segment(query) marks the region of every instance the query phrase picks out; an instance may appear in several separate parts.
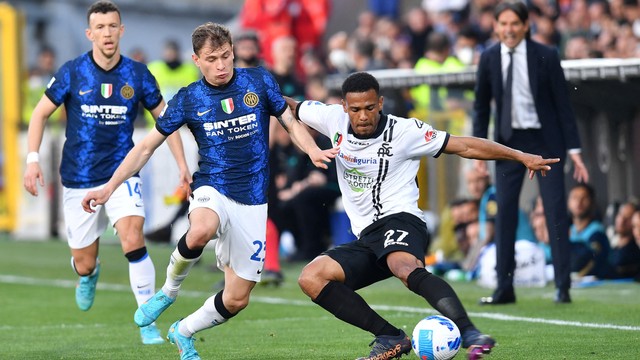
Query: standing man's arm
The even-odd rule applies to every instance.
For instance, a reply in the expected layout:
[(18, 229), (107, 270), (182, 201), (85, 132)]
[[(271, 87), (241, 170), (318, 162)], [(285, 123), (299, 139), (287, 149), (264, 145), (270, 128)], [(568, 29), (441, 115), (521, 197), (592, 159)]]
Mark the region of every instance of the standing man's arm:
[[(473, 128), (473, 136), (481, 138), (488, 138), (488, 130), (491, 111), (491, 101), (493, 96), (491, 88), (491, 83), (489, 66), (490, 64), (488, 51), (480, 59), (476, 75), (475, 96), (474, 105)], [(486, 163), (486, 161), (478, 160), (474, 162), (474, 167), (483, 174), (489, 175)]]
[(572, 110), (568, 88), (568, 84), (565, 78), (559, 57), (556, 51), (551, 51), (552, 55), (549, 60), (550, 72), (551, 89), (554, 101), (556, 106), (558, 119), (569, 154), (574, 164), (574, 179), (579, 182), (589, 182), (589, 174), (581, 156), (581, 145), (576, 120)]
[(34, 196), (38, 195), (37, 185), (44, 186), (44, 178), (39, 163), (39, 157), (38, 153), (43, 137), (46, 121), (58, 107), (44, 94), (34, 109), (29, 123), (28, 134), (28, 152), (26, 161), (27, 163), (23, 181), (25, 189)]
[(331, 161), (339, 153), (337, 148), (322, 150), (318, 147), (315, 141), (303, 124), (295, 118), (290, 108), (291, 104), (295, 103), (293, 108), (298, 102), (290, 98), (284, 97), (288, 105), (283, 114), (277, 117), (278, 121), (289, 134), (294, 144), (307, 154), (315, 166), (319, 168), (328, 169), (327, 163)]
[[(167, 143), (177, 163), (179, 169), (180, 185), (181, 188), (186, 191), (188, 197), (190, 193), (190, 185), (192, 181), (192, 177), (187, 164), (184, 151), (183, 143), (179, 131), (176, 131), (167, 138)], [(155, 108), (150, 111), (153, 116), (154, 120), (157, 120), (165, 106), (165, 103), (163, 99)]]

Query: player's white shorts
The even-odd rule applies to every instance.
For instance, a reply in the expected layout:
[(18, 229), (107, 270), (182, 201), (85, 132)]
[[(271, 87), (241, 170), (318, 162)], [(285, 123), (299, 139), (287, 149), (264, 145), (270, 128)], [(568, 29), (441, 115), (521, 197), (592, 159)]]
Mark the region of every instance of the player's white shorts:
[(189, 213), (197, 208), (209, 208), (216, 212), (220, 219), (220, 225), (214, 239), (218, 269), (224, 270), (225, 265), (230, 267), (239, 277), (251, 281), (259, 282), (264, 264), (266, 236), (267, 204), (255, 205), (247, 205), (239, 203), (221, 194), (211, 186), (203, 186), (196, 189), (190, 202)]
[(84, 189), (63, 188), (63, 208), (67, 235), (69, 247), (73, 249), (80, 249), (89, 246), (104, 233), (109, 223), (114, 224), (121, 218), (129, 216), (145, 216), (141, 191), (142, 183), (139, 177), (132, 177), (119, 186), (111, 196), (107, 203), (96, 208), (96, 212), (91, 214), (84, 211), (80, 203), (88, 192), (101, 189), (105, 185)]

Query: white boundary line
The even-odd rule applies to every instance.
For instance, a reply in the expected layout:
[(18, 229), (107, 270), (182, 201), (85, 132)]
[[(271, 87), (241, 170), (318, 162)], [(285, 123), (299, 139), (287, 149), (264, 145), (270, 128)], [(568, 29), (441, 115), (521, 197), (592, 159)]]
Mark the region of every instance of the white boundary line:
[[(630, 326), (610, 324), (590, 323), (552, 319), (537, 318), (516, 316), (498, 313), (476, 312), (469, 312), (471, 318), (484, 318), (502, 321), (514, 321), (576, 327), (602, 329), (630, 331), (640, 331), (640, 326)], [(76, 285), (76, 281), (59, 279), (46, 279), (0, 274), (0, 283), (67, 288), (74, 288)], [(282, 304), (298, 306), (317, 306), (309, 300), (305, 301), (272, 297), (251, 296), (251, 301), (268, 304)], [(432, 309), (400, 306), (378, 305), (370, 305), (376, 310), (424, 314), (437, 313)], [(126, 285), (105, 283), (98, 283), (98, 289), (110, 291), (127, 292), (131, 291), (130, 287)], [(194, 291), (182, 290), (179, 296), (198, 297), (202, 298), (211, 296), (212, 292)]]

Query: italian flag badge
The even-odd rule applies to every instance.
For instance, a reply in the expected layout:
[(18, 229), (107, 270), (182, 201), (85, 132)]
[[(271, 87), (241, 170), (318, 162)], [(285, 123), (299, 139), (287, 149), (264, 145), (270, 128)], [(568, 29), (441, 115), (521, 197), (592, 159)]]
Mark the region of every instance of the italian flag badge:
[(109, 98), (112, 94), (113, 90), (113, 86), (112, 84), (102, 83), (101, 86), (101, 95), (105, 98)]
[(233, 100), (232, 98), (228, 98), (221, 101), (222, 108), (225, 113), (230, 114), (234, 111), (234, 105)]

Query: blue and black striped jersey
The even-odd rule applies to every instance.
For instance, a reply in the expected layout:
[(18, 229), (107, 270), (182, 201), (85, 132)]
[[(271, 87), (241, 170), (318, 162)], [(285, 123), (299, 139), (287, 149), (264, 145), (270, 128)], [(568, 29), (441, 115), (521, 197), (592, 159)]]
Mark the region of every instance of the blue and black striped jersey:
[(269, 122), (270, 116), (279, 116), (286, 110), (286, 104), (278, 85), (271, 74), (262, 67), (256, 68), (235, 68), (233, 78), (223, 86), (217, 87), (210, 84), (203, 78), (180, 90), (176, 96), (169, 102), (156, 124), (157, 130), (167, 136), (186, 124), (192, 132), (199, 147), (199, 170), (194, 174), (192, 188), (195, 189), (201, 186), (212, 186), (220, 193), (240, 203), (250, 205), (263, 204), (267, 202), (268, 170), (268, 150)]
[(62, 184), (69, 188), (89, 188), (106, 183), (134, 145), (132, 135), (140, 101), (148, 110), (158, 106), (162, 99), (156, 80), (144, 64), (132, 60), (123, 56), (115, 67), (108, 71), (100, 68), (93, 59), (91, 51), (63, 64), (48, 85), (45, 95), (56, 105), (65, 105), (67, 115), (66, 136), (60, 169)]

